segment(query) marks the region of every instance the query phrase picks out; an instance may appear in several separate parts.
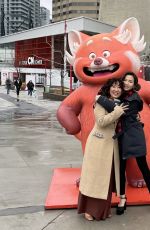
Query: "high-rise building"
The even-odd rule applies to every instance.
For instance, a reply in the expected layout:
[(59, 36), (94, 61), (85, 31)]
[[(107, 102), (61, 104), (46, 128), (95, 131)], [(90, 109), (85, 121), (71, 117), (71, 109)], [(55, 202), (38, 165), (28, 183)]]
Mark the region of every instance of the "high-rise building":
[(100, 0), (99, 19), (102, 22), (117, 26), (118, 26), (125, 20), (130, 17), (134, 17), (137, 18), (140, 25), (141, 35), (144, 34), (147, 45), (150, 41), (150, 32), (149, 28), (150, 8), (150, 0), (142, 0), (144, 1), (136, 0)]
[(40, 7), (40, 25), (42, 26), (50, 23), (50, 12), (47, 8), (43, 7)]
[(89, 17), (94, 19), (98, 19), (99, 15), (99, 8), (100, 0), (62, 0), (53, 0), (52, 3), (52, 21), (54, 22), (61, 21), (67, 19), (83, 16)]
[(1, 30), (1, 35), (4, 35), (2, 32), (5, 31), (5, 35), (19, 31), (26, 30), (31, 28), (36, 27), (40, 25), (40, 17), (39, 19), (40, 11), (40, 0), (0, 0), (0, 9), (1, 9), (0, 13), (1, 25), (0, 23)]

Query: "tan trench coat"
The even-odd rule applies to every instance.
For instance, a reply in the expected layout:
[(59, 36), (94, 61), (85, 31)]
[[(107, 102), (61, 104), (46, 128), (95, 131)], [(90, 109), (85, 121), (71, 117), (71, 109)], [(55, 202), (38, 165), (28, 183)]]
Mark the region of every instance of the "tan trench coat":
[(107, 200), (108, 193), (112, 166), (112, 162), (114, 162), (115, 178), (117, 194), (118, 196), (120, 192), (119, 167), (119, 157), (118, 144), (117, 140), (112, 138), (115, 133), (116, 123), (117, 119), (123, 114), (123, 110), (120, 106), (116, 106), (113, 112), (109, 113), (101, 106), (97, 102), (94, 110), (95, 118), (95, 125), (88, 137), (85, 150), (82, 167), (81, 174), (80, 185), (79, 189), (81, 193), (87, 196), (95, 198), (103, 199)]

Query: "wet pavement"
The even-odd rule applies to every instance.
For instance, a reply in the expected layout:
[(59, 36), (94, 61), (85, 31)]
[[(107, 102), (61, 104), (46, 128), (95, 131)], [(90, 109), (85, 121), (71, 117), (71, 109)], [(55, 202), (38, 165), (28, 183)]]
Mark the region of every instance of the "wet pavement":
[(105, 221), (101, 221), (87, 222), (81, 215), (77, 215), (76, 209), (44, 210), (44, 205), (54, 167), (80, 167), (82, 162), (82, 155), (80, 143), (73, 137), (66, 134), (64, 130), (57, 121), (56, 116), (56, 111), (60, 103), (59, 101), (42, 100), (42, 90), (37, 91), (36, 97), (28, 97), (26, 92), (20, 92), (20, 101), (17, 103), (15, 92), (11, 90), (10, 95), (6, 95), (4, 87), (0, 87), (0, 174), (0, 229), (5, 230), (55, 230), (72, 230), (77, 229), (82, 230), (121, 230), (119, 229), (130, 230), (136, 229), (149, 230), (150, 206), (128, 207), (125, 215), (119, 217), (115, 215), (115, 207), (112, 210), (113, 217)]

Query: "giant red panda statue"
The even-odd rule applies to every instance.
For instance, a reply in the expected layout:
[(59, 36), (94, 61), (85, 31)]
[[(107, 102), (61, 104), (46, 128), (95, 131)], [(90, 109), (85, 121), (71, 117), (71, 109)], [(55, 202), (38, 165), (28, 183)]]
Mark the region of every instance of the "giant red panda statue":
[[(66, 129), (68, 133), (76, 136), (82, 143), (83, 154), (87, 138), (94, 125), (93, 105), (95, 100), (95, 97), (101, 86), (110, 78), (119, 78), (127, 72), (133, 72), (138, 75), (140, 68), (140, 59), (138, 53), (144, 50), (146, 44), (143, 36), (140, 40), (140, 28), (137, 19), (132, 17), (126, 20), (117, 28), (113, 32), (109, 33), (98, 34), (93, 36), (89, 36), (77, 31), (71, 31), (68, 35), (68, 39), (71, 55), (67, 51), (66, 53), (68, 61), (72, 66), (77, 78), (84, 84), (70, 94), (61, 104), (57, 112), (57, 117), (62, 126)], [(141, 86), (141, 89), (139, 93), (144, 102), (144, 107), (141, 113), (141, 119), (144, 124), (144, 129), (147, 142), (147, 159), (150, 166), (150, 134), (150, 121), (149, 123), (150, 115), (150, 83), (140, 77), (139, 82)], [(135, 161), (131, 159), (127, 163), (127, 175), (128, 183), (133, 186), (143, 186), (144, 182), (141, 173), (140, 173)]]

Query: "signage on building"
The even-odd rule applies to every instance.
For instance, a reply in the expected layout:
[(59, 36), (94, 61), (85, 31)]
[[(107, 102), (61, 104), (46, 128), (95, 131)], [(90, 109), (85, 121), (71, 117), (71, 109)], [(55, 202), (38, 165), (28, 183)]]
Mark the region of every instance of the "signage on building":
[(19, 61), (19, 65), (42, 65), (43, 64), (41, 59), (39, 60), (35, 59), (35, 57), (28, 57), (28, 59), (26, 60)]

